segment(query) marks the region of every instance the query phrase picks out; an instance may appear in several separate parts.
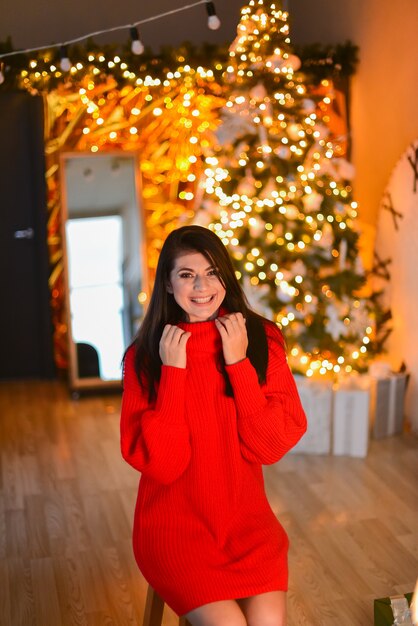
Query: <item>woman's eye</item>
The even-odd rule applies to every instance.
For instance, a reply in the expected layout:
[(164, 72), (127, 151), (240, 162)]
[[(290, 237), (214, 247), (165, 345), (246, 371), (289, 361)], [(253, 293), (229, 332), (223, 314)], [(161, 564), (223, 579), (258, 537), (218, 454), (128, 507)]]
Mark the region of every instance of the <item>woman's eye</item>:
[(191, 274), (189, 273), (182, 273), (178, 276), (180, 276), (180, 278), (187, 278), (191, 277)]
[(213, 276), (217, 276), (218, 274), (217, 270), (213, 269), (214, 270), (210, 270), (208, 273), (208, 275)]

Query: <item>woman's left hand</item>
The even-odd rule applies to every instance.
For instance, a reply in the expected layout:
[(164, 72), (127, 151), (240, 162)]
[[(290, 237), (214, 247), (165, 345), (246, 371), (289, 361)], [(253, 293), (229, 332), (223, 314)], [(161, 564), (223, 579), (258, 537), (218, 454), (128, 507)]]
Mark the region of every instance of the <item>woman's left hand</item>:
[(224, 356), (226, 365), (231, 365), (240, 361), (246, 358), (246, 353), (248, 345), (248, 339), (245, 320), (241, 312), (227, 314), (215, 319), (215, 323), (221, 336)]

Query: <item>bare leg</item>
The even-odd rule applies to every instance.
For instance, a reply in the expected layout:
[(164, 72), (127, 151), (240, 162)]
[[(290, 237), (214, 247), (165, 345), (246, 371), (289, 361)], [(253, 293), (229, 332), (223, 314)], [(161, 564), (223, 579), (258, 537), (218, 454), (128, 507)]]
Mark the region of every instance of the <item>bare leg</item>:
[(248, 626), (286, 626), (286, 592), (282, 591), (274, 591), (238, 600), (238, 602), (247, 620)]
[(247, 626), (247, 622), (241, 609), (235, 600), (228, 600), (210, 603), (197, 608), (189, 612), (185, 616), (192, 626)]

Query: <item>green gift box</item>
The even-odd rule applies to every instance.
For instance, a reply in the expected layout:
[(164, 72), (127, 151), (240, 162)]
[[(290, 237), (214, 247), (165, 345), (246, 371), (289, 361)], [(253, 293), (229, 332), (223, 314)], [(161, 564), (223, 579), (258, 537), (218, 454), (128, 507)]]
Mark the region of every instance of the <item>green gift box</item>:
[[(394, 616), (392, 611), (391, 600), (390, 596), (385, 598), (375, 599), (374, 602), (374, 626), (392, 626), (394, 622)], [(406, 593), (403, 597), (405, 597), (407, 601), (409, 606), (410, 606), (412, 598), (412, 593)], [(398, 598), (403, 598), (400, 596), (395, 596)]]

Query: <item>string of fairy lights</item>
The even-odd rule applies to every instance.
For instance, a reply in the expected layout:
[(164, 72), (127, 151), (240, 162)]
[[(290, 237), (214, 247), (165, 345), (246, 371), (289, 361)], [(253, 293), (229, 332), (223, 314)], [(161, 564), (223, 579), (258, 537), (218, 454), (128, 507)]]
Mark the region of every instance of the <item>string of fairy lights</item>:
[(189, 10), (199, 5), (205, 5), (207, 17), (207, 24), (209, 29), (214, 30), (219, 29), (221, 22), (216, 12), (215, 3), (211, 0), (198, 0), (196, 2), (186, 5), (136, 21), (130, 24), (121, 25), (99, 30), (71, 39), (55, 44), (51, 44), (19, 50), (11, 51), (0, 54), (0, 85), (5, 81), (5, 62), (2, 60), (16, 55), (29, 53), (58, 48), (60, 55), (60, 67), (63, 72), (67, 72), (71, 70), (72, 64), (68, 54), (68, 49), (70, 45), (84, 41), (103, 34), (128, 29), (131, 41), (131, 50), (133, 54), (140, 55), (144, 52), (145, 48), (140, 36), (138, 26)]

